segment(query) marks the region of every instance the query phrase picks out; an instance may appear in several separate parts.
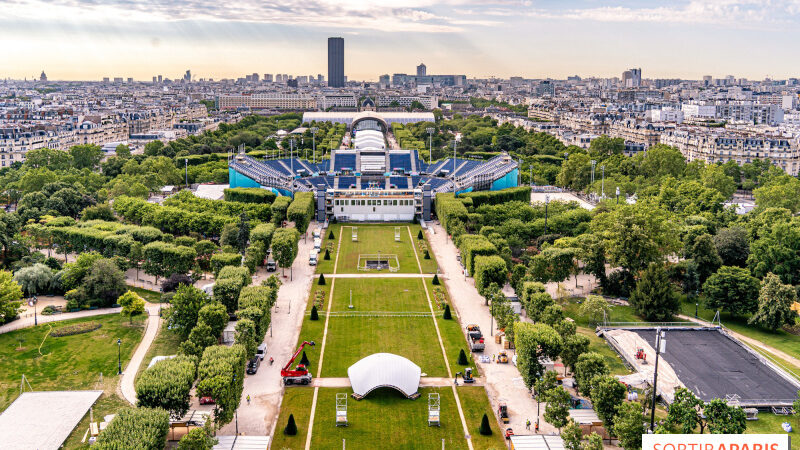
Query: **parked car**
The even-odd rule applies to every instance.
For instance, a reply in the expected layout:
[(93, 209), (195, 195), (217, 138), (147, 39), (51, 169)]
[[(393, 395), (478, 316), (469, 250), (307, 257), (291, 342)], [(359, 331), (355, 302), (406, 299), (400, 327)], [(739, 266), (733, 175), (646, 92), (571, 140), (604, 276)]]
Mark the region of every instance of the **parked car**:
[(260, 365), (261, 359), (257, 356), (256, 356), (249, 361), (247, 365), (246, 373), (250, 375), (252, 375), (256, 374)]
[(215, 404), (215, 400), (211, 397), (210, 396), (206, 396), (204, 397), (200, 397), (199, 402), (202, 405), (211, 405)]
[(263, 360), (265, 356), (267, 350), (267, 346), (265, 343), (261, 343), (258, 347), (256, 354), (256, 356), (258, 356), (260, 360)]
[(277, 268), (277, 266), (275, 260), (270, 257), (267, 262), (266, 267), (267, 271), (270, 272), (275, 272)]

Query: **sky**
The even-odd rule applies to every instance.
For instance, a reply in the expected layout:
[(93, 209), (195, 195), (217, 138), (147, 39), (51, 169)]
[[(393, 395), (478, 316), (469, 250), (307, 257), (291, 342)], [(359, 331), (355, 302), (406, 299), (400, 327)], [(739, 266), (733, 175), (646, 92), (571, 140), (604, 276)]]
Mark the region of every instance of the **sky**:
[(562, 79), (569, 75), (619, 77), (626, 68), (641, 67), (644, 78), (675, 78), (698, 79), (704, 75), (778, 79), (800, 76), (800, 0), (646, 0), (624, 1), (594, 0), (398, 0), (388, 1), (326, 0), (284, 1), (266, 0), (0, 0), (0, 78), (32, 78), (44, 70), (51, 80), (98, 80), (105, 76), (149, 80), (157, 74), (178, 79), (189, 68), (196, 78), (236, 78), (253, 72), (327, 76), (327, 36), (342, 36), (345, 40), (345, 74), (352, 80), (376, 80), (380, 74), (415, 73), (416, 65), (424, 61), (430, 74), (464, 74), (470, 77), (514, 77)]

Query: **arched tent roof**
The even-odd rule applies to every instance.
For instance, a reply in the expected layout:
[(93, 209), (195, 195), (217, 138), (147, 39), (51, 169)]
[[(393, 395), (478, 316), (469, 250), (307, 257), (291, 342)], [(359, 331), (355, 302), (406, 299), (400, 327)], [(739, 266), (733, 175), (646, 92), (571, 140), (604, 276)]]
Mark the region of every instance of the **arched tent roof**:
[(375, 389), (382, 387), (388, 387), (398, 390), (408, 397), (417, 398), (421, 374), (421, 368), (408, 359), (398, 355), (387, 353), (376, 353), (360, 360), (348, 368), (348, 374), (355, 397), (359, 399), (364, 397)]
[(364, 111), (366, 112), (360, 112), (355, 114), (352, 121), (351, 125), (351, 129), (355, 129), (358, 123), (364, 120), (373, 120), (382, 126), (383, 130), (386, 131), (389, 129), (389, 125), (387, 121), (380, 115), (376, 114), (373, 112)]

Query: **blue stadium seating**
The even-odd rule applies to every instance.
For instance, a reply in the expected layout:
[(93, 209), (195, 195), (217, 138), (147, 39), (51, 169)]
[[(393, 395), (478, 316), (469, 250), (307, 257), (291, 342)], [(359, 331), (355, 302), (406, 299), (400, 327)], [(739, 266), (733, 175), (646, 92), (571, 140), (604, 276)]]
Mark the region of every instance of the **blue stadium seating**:
[(411, 163), (411, 156), (407, 154), (390, 154), (390, 170), (394, 171), (399, 170), (405, 173), (410, 173), (412, 168)]
[(356, 170), (356, 154), (345, 154), (337, 153), (335, 156), (335, 164), (334, 171), (342, 171), (343, 169)]

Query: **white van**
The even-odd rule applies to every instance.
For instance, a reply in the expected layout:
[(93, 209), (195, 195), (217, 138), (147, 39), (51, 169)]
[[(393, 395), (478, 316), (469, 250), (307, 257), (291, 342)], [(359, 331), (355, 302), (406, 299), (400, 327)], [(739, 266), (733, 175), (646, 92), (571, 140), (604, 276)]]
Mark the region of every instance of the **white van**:
[(317, 260), (318, 252), (315, 250), (311, 250), (309, 256), (309, 264), (313, 266), (314, 266), (317, 264)]
[(318, 239), (321, 238), (321, 229), (319, 228), (315, 228), (313, 232), (313, 235), (314, 239)]
[(321, 239), (319, 238), (315, 238), (314, 241), (314, 247), (318, 252), (321, 248)]

